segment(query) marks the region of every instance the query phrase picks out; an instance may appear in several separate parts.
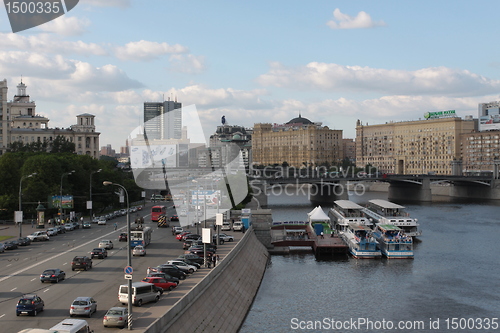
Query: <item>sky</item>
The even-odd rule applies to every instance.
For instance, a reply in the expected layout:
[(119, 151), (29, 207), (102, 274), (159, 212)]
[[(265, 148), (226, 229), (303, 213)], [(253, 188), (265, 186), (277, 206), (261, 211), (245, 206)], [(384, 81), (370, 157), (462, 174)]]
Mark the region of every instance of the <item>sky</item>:
[(299, 115), (334, 129), (342, 129), (344, 138), (355, 138), (356, 119), (369, 125), (395, 121), (419, 120), (428, 111), (456, 110), (457, 116), (477, 115), (478, 104), (500, 100), (500, 52), (498, 16), (500, 1), (492, 0), (463, 1), (459, 0), (427, 1), (293, 1), (250, 1), (80, 0), (77, 6), (60, 18), (30, 29), (13, 34), (5, 9), (0, 9), (0, 80), (7, 79), (11, 101), (21, 80), (27, 85), (27, 92), (37, 105), (37, 113), (50, 118), (49, 127), (68, 127), (75, 124), (77, 114), (90, 113), (95, 115), (96, 131), (100, 132), (100, 147), (109, 144), (116, 150), (125, 145), (128, 134), (143, 123), (143, 103), (174, 99), (186, 106), (194, 105), (200, 114), (205, 134), (213, 134), (223, 114), (228, 124), (253, 127), (255, 123), (284, 123)]

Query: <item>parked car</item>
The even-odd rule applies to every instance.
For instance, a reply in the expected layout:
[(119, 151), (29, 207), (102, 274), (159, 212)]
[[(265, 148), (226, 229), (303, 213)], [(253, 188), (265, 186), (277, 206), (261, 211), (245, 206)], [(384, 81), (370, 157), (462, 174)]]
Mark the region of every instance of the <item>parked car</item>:
[(170, 291), (177, 287), (177, 283), (167, 281), (166, 279), (159, 277), (146, 277), (142, 279), (142, 282), (151, 283), (158, 287), (161, 287), (164, 291), (166, 290)]
[(224, 221), (222, 226), (221, 229), (223, 231), (227, 231), (231, 230), (231, 226), (230, 222), (226, 221)]
[(103, 326), (106, 327), (116, 327), (125, 328), (125, 326), (128, 326), (128, 309), (125, 307), (111, 307), (106, 313), (103, 319)]
[(146, 251), (144, 247), (140, 245), (133, 247), (132, 254), (134, 256), (144, 256), (146, 255)]
[(58, 235), (58, 230), (55, 228), (49, 228), (48, 230), (47, 228), (47, 232), (46, 230), (48, 236), (53, 236)]
[(114, 246), (111, 240), (101, 240), (99, 243), (98, 247), (108, 249), (113, 249)]
[(17, 241), (19, 246), (26, 246), (31, 244), (31, 240), (29, 238), (25, 237), (20, 237), (22, 238), (18, 238)]
[[(220, 233), (219, 236), (220, 239), (224, 240), (224, 242), (230, 242), (234, 241), (234, 237), (230, 235), (224, 233)], [(218, 236), (216, 235), (218, 234), (214, 235), (214, 237)]]
[(177, 284), (178, 285), (180, 281), (179, 278), (175, 277), (172, 276), (166, 273), (160, 272), (153, 272), (152, 270), (156, 268), (151, 269), (150, 267), (150, 273), (145, 277), (159, 277), (164, 279), (170, 282), (173, 282)]
[(242, 222), (240, 221), (235, 221), (233, 224), (233, 231), (243, 231), (243, 229), (244, 227)]
[(204, 263), (204, 259), (197, 255), (198, 254), (193, 254), (185, 253), (187, 254), (183, 254), (179, 255), (177, 259), (186, 260), (186, 259), (192, 261), (201, 265)]
[(71, 222), (71, 223), (73, 226), (75, 230), (80, 228), (80, 224), (77, 222)]
[(165, 264), (173, 265), (177, 266), (180, 269), (190, 274), (195, 273), (193, 272), (197, 271), (197, 267), (193, 265), (190, 265), (183, 261), (179, 260), (170, 260)]
[(187, 211), (188, 210), (184, 209), (180, 211), (179, 215), (183, 217), (187, 216)]
[(187, 234), (191, 234), (191, 232), (189, 231), (184, 231), (176, 235), (176, 239), (180, 241), (182, 241), (184, 236), (189, 235)]
[(5, 250), (4, 246), (1, 242), (0, 244), (0, 253), (3, 253)]
[(47, 241), (50, 239), (46, 232), (44, 231), (37, 231), (27, 236), (31, 241), (43, 241), (41, 240)]
[[(203, 260), (201, 263), (195, 262), (191, 260), (182, 258), (177, 258), (174, 260), (179, 260), (184, 262), (188, 264), (189, 265), (195, 266), (198, 269), (200, 269), (203, 263)], [(197, 257), (199, 258), (198, 255)]]
[(188, 250), (193, 244), (194, 242), (195, 244), (196, 240), (191, 240), (193, 239), (184, 241), (183, 245), (183, 249), (186, 250)]
[(121, 242), (122, 241), (126, 242), (127, 240), (127, 233), (120, 233), (119, 238), (118, 236), (118, 240)]
[(106, 258), (108, 255), (107, 250), (104, 248), (95, 248), (90, 252), (91, 256), (91, 260), (92, 259), (95, 257), (102, 259)]
[(62, 280), (65, 280), (65, 276), (66, 276), (65, 272), (60, 269), (46, 269), (40, 276), (40, 280), (42, 283), (47, 281), (50, 282), (55, 282), (57, 283)]
[(160, 265), (156, 267), (156, 271), (166, 273), (174, 277), (176, 277), (182, 280), (186, 279), (187, 274), (176, 266), (172, 265)]
[(62, 226), (57, 226), (53, 227), (58, 231), (58, 234), (62, 234), (67, 232), (66, 231), (64, 227)]
[(84, 221), (82, 225), (83, 230), (84, 229), (88, 229), (91, 228), (91, 222), (89, 221)]
[(24, 294), (19, 300), (16, 307), (16, 316), (20, 316), (22, 314), (31, 315), (35, 316), (40, 312), (44, 310), (44, 301), (36, 294)]
[(72, 261), (71, 264), (72, 271), (74, 271), (76, 269), (82, 269), (86, 271), (92, 268), (92, 259), (86, 256), (75, 256)]
[(70, 307), (70, 317), (72, 317), (76, 315), (82, 315), (87, 316), (90, 318), (97, 310), (97, 302), (91, 297), (77, 297), (73, 302)]
[(97, 222), (98, 225), (106, 225), (107, 221), (107, 218), (105, 216), (101, 216), (101, 218), (100, 216)]
[(64, 224), (64, 227), (66, 231), (73, 231), (74, 229), (74, 227), (72, 223), (68, 223)]
[(12, 241), (8, 241), (4, 242), (4, 249), (7, 250), (11, 250), (16, 249), (18, 248), (18, 244), (17, 241), (11, 240)]
[(176, 226), (175, 225), (172, 229), (172, 234), (175, 235), (182, 233), (184, 231), (182, 227)]
[(189, 240), (198, 240), (202, 238), (202, 236), (198, 234), (186, 234), (183, 238), (184, 241)]

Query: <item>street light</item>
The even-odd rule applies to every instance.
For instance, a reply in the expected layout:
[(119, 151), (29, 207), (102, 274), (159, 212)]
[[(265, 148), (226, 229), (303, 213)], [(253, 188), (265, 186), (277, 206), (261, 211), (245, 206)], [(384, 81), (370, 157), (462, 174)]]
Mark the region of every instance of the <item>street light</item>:
[(29, 178), (35, 175), (37, 175), (37, 173), (36, 172), (29, 175), (22, 176), (20, 180), (19, 193), (19, 209), (21, 216), (21, 220), (19, 224), (19, 238), (23, 237), (22, 236), (22, 225), (23, 221), (22, 204), (22, 180)]
[[(128, 241), (127, 248), (127, 266), (132, 267), (131, 252), (131, 247), (130, 243), (131, 237), (130, 216), (129, 201), (128, 193), (125, 187), (119, 184), (108, 181), (103, 181), (103, 185), (107, 186), (110, 185), (114, 185), (119, 187), (123, 189), (126, 195), (127, 211), (127, 243)], [(127, 321), (128, 325), (128, 329), (131, 330), (132, 328), (132, 293), (131, 295), (132, 289), (132, 280), (128, 278), (128, 319)]]
[(98, 173), (103, 170), (101, 169), (100, 169), (96, 171), (92, 171), (90, 174), (90, 203), (89, 201), (90, 217), (89, 217), (91, 224), (92, 222), (93, 217), (92, 214), (93, 205), (92, 200), (92, 176), (94, 173)]
[(59, 216), (60, 222), (62, 219), (62, 193), (63, 177), (67, 175), (69, 175), (75, 172), (75, 170), (71, 170), (73, 171), (67, 172), (62, 174), (61, 178), (60, 189), (60, 199)]

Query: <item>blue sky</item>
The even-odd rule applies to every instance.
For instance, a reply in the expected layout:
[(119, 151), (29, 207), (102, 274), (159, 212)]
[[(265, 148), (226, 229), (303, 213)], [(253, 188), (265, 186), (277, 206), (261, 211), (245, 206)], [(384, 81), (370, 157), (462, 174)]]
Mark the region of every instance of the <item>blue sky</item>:
[(225, 1), (81, 0), (69, 13), (43, 25), (17, 33), (12, 33), (5, 10), (0, 10), (0, 79), (8, 79), (10, 100), (22, 76), (31, 97), (37, 104), (37, 112), (50, 118), (50, 127), (66, 127), (75, 123), (77, 114), (88, 112), (96, 115), (97, 130), (101, 132), (100, 145), (111, 144), (116, 149), (124, 145), (128, 134), (142, 122), (143, 102), (172, 97), (186, 105), (196, 105), (207, 135), (214, 132), (223, 114), (229, 123), (251, 127), (257, 122), (284, 123), (299, 114), (335, 129), (343, 129), (345, 138), (354, 138), (356, 119), (369, 124), (420, 119), (426, 111), (456, 110), (458, 116), (477, 115), (478, 103), (500, 100), (500, 56), (498, 14), (500, 10), (499, 1), (307, 1)]

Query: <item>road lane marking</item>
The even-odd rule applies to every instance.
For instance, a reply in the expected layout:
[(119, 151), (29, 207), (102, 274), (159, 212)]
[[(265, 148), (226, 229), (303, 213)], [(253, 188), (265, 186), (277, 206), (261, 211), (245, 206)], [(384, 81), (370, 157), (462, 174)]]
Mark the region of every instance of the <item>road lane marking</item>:
[(14, 288), (9, 291), (13, 291), (17, 289), (17, 287)]

